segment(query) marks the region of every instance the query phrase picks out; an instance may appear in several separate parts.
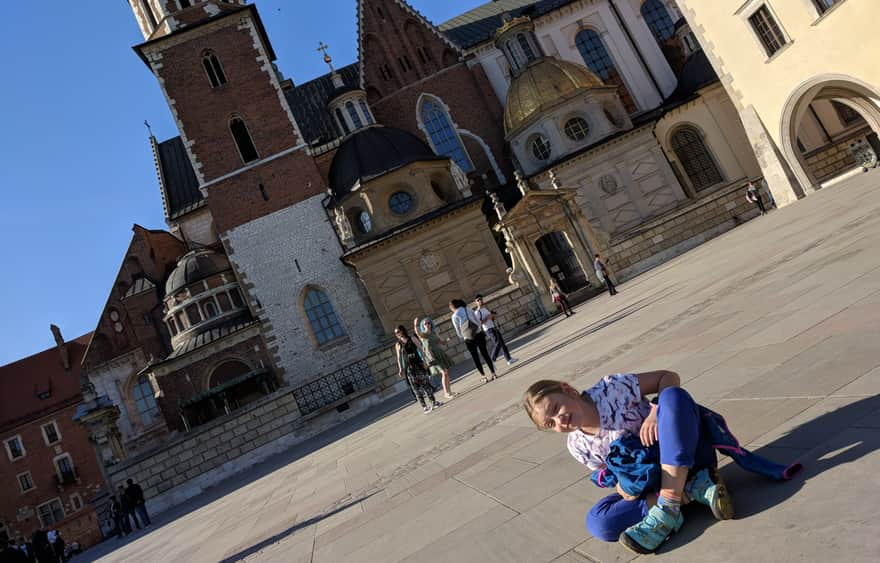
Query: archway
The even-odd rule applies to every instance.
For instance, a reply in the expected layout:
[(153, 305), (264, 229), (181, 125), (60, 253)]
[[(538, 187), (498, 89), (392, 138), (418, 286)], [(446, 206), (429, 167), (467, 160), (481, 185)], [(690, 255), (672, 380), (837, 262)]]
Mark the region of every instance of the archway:
[[(781, 141), (783, 152), (800, 184), (808, 191), (819, 189), (822, 183), (859, 166), (850, 151), (850, 146), (855, 143), (872, 148), (880, 156), (880, 92), (863, 81), (844, 75), (828, 74), (815, 77), (805, 82), (792, 93), (783, 109), (781, 124)], [(805, 142), (812, 128), (814, 133), (809, 145)], [(857, 114), (860, 119), (856, 119), (853, 114)], [(836, 115), (831, 114), (832, 108)]]
[(571, 293), (588, 285), (588, 280), (575, 255), (573, 248), (564, 234), (558, 231), (546, 234), (536, 240), (535, 245), (549, 274), (557, 281), (564, 292)]

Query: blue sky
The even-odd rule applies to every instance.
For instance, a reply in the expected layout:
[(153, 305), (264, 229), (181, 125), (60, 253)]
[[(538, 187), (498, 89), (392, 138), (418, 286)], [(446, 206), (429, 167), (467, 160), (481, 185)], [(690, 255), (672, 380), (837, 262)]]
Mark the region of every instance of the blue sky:
[[(165, 228), (155, 170), (144, 123), (147, 119), (159, 141), (178, 134), (154, 77), (130, 48), (143, 40), (126, 0), (89, 0), (80, 2), (4, 2), (4, 21), (0, 36), (0, 75), (4, 78), (0, 94), (0, 107), (4, 108), (0, 144), (0, 182), (3, 198), (0, 226), (0, 285), (5, 304), (5, 317), (0, 326), (0, 366), (53, 345), (49, 324), (57, 324), (68, 340), (94, 329), (130, 239), (133, 222), (149, 228)], [(316, 48), (320, 39), (328, 44), (335, 63), (342, 65), (356, 60), (356, 0), (256, 0), (257, 5), (278, 57), (277, 63), (282, 73), (299, 84), (327, 71)], [(436, 24), (483, 3), (479, 0), (411, 0), (412, 5)]]

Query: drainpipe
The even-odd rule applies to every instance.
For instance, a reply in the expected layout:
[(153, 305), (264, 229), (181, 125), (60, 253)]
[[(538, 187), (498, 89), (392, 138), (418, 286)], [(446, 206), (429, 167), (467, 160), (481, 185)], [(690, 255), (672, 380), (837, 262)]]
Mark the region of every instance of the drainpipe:
[(618, 23), (621, 27), (626, 35), (634, 50), (638, 59), (648, 75), (661, 100), (661, 106), (665, 97), (660, 89), (659, 84), (650, 67), (647, 63), (638, 45), (634, 40), (632, 35), (628, 27), (624, 21), (614, 1), (615, 0), (608, 0), (608, 3)]

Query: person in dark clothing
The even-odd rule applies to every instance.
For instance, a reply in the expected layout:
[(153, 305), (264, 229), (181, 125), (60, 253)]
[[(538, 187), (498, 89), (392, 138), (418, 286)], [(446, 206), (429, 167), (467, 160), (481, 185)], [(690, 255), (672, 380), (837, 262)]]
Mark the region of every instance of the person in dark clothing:
[[(404, 326), (400, 325), (394, 331), (396, 339), (395, 350), (399, 371), (399, 376), (406, 379), (413, 393), (421, 405), (425, 413), (430, 413), (435, 408), (442, 405), (435, 398), (433, 388), (429, 380), (427, 365), (421, 355), (419, 345), (416, 341), (417, 337), (411, 337)], [(425, 396), (431, 401), (430, 406), (426, 403)]]
[(32, 548), (31, 557), (38, 563), (57, 563), (58, 560), (48, 539), (47, 531), (43, 530), (36, 530), (32, 536)]
[(761, 215), (766, 215), (767, 213), (762, 197), (759, 191), (754, 183), (750, 181), (746, 193), (746, 199), (757, 207)]
[(120, 505), (123, 515), (123, 523), (126, 528), (126, 533), (130, 533), (132, 530), (132, 520), (138, 530), (142, 528), (134, 512), (134, 505), (126, 494), (125, 488), (121, 484), (118, 488), (118, 494)]
[(5, 563), (28, 563), (28, 557), (16, 547), (9, 545), (8, 540), (4, 537), (0, 537), (0, 562)]
[(145, 504), (144, 494), (142, 488), (137, 484), (133, 482), (133, 479), (128, 479), (125, 493), (131, 503), (133, 504), (135, 513), (144, 527), (150, 526), (151, 522)]
[(600, 255), (598, 253), (594, 255), (594, 266), (597, 277), (604, 282), (609, 293), (612, 296), (618, 293), (612, 280), (606, 265), (601, 259)]
[(130, 525), (126, 526), (128, 523), (119, 498), (116, 496), (111, 497), (110, 512), (111, 517), (114, 523), (116, 536), (120, 538), (130, 533)]
[(56, 561), (65, 561), (65, 543), (60, 532), (56, 532), (55, 540), (52, 544), (53, 549), (56, 557)]

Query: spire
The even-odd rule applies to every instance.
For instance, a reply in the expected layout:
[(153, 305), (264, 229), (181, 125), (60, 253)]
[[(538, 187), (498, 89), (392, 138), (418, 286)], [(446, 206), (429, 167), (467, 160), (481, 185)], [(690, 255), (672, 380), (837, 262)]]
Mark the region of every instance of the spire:
[(340, 88), (344, 86), (344, 82), (339, 74), (335, 69), (332, 63), (332, 58), (327, 52), (329, 46), (322, 41), (319, 41), (319, 45), (316, 51), (323, 53), (323, 61), (327, 64), (330, 69), (331, 80), (335, 88)]

